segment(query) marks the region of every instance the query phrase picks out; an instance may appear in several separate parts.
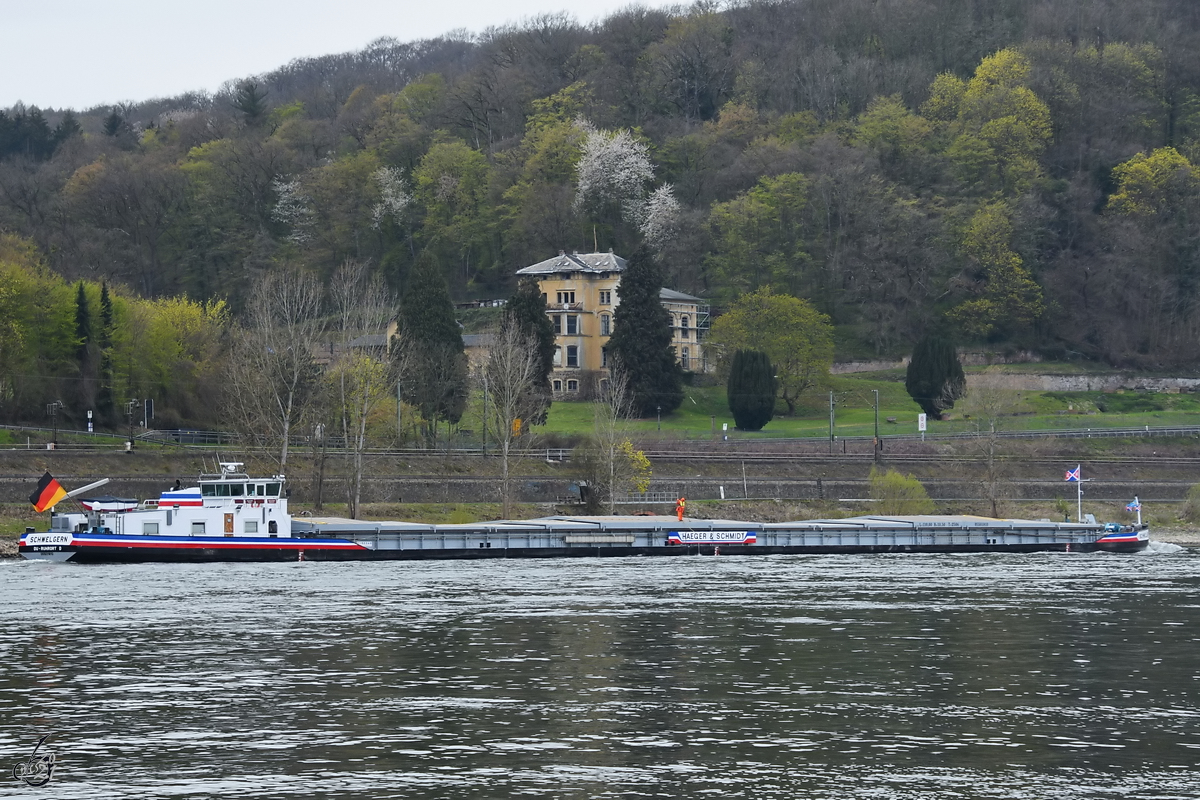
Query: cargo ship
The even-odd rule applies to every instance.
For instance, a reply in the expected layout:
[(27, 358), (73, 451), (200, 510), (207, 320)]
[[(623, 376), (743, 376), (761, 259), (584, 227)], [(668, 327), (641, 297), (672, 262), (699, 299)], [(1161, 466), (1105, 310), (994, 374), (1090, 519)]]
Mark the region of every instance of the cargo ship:
[[(291, 516), (283, 475), (255, 479), (242, 471), (241, 462), (225, 462), (218, 473), (201, 475), (195, 487), (167, 489), (156, 499), (137, 502), (108, 497), (80, 501), (83, 512), (52, 513), (48, 531), (26, 530), (19, 540), (19, 554), (27, 559), (87, 563), (349, 560), (393, 560), (634, 556), (810, 554), (832, 553), (1085, 552), (1136, 552), (1150, 545), (1149, 527), (942, 515), (876, 516), (766, 523), (667, 516), (565, 516), (459, 524), (432, 524)], [(41, 488), (34, 495), (51, 493), (57, 502), (79, 493)]]

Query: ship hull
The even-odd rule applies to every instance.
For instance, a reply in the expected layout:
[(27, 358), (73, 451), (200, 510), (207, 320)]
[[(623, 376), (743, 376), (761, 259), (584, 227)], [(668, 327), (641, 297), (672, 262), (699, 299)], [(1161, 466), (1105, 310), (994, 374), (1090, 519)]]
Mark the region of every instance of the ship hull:
[(939, 531), (913, 536), (907, 541), (880, 541), (880, 532), (871, 532), (875, 541), (866, 542), (860, 532), (857, 541), (846, 541), (847, 535), (808, 537), (810, 541), (785, 544), (770, 542), (783, 537), (760, 534), (756, 540), (680, 542), (668, 534), (630, 535), (626, 541), (560, 543), (554, 540), (565, 538), (550, 529), (541, 540), (527, 535), (518, 542), (490, 531), (465, 532), (453, 541), (421, 535), (376, 533), (369, 537), (291, 537), (277, 538), (157, 537), (111, 534), (62, 536), (54, 543), (41, 542), (33, 535), (22, 536), (19, 552), (27, 559), (79, 563), (175, 563), (324, 561), (424, 561), (428, 560), (533, 559), (648, 556), (731, 556), (934, 553), (1134, 552), (1147, 548), (1150, 539), (1081, 541), (1077, 539), (1002, 542), (999, 537), (986, 537), (981, 541), (955, 541), (953, 532)]

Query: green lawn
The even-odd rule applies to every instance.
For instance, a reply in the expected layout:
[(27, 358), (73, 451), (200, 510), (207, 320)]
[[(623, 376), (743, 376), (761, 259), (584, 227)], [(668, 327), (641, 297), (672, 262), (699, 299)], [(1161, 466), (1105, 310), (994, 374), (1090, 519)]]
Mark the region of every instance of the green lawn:
[[(1005, 430), (1050, 430), (1054, 429), (1189, 425), (1200, 425), (1200, 399), (1189, 394), (1070, 392), (1024, 392), (1020, 414), (1002, 419)], [(686, 387), (682, 407), (658, 420), (654, 417), (632, 421), (633, 431), (648, 434), (657, 432), (682, 438), (711, 438), (714, 429), (719, 436), (727, 423), (730, 439), (811, 437), (824, 438), (829, 436), (829, 390), (809, 393), (797, 408), (796, 416), (786, 416), (786, 406), (780, 401), (774, 419), (760, 432), (736, 431), (723, 386), (709, 387)], [(905, 391), (902, 370), (832, 377), (831, 384), (835, 399), (835, 436), (872, 436), (875, 424), (875, 390), (879, 393), (879, 430), (881, 435), (917, 434), (920, 409)], [(555, 401), (542, 433), (559, 435), (586, 434), (593, 428), (592, 403)], [(976, 431), (977, 424), (953, 409), (946, 420), (928, 421), (929, 434)]]

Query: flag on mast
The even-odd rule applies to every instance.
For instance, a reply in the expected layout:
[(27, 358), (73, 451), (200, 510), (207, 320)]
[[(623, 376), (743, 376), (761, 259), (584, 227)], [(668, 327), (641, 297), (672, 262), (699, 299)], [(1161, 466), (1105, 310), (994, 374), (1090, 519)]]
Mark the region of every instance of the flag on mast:
[(41, 513), (48, 509), (53, 507), (67, 495), (66, 491), (56, 479), (55, 480), (47, 470), (40, 480), (37, 488), (30, 496), (30, 500), (36, 512)]
[(1073, 470), (1067, 470), (1065, 474), (1065, 480), (1069, 482), (1078, 482), (1081, 480), (1080, 473), (1080, 464)]
[(1135, 511), (1140, 510), (1141, 506), (1139, 499), (1135, 496), (1134, 500), (1127, 504), (1126, 509), (1128, 511)]

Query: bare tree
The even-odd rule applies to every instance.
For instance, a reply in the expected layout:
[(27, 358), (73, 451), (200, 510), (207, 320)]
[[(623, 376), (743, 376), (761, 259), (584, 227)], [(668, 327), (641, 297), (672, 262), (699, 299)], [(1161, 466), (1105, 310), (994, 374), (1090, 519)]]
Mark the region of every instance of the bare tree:
[(619, 468), (618, 463), (618, 450), (620, 443), (627, 438), (628, 424), (633, 415), (628, 375), (619, 365), (612, 368), (609, 380), (602, 385), (600, 398), (593, 405), (593, 434), (595, 438), (599, 457), (600, 475), (603, 486), (602, 495), (607, 499), (609, 515), (615, 513), (615, 499)]
[(483, 371), (484, 393), (489, 408), (483, 425), (493, 427), (501, 459), (501, 498), (503, 505), (503, 515), (507, 518), (511, 516), (513, 499), (511, 468), (520, 453), (519, 443), (528, 439), (522, 436), (521, 422), (527, 420), (537, 410), (540, 399), (535, 392), (539, 376), (539, 355), (536, 341), (524, 333), (517, 321), (506, 316), (498, 332), (494, 336)]
[(581, 464), (581, 475), (586, 482), (587, 490), (584, 500), (589, 510), (593, 512), (599, 509), (601, 503), (606, 503), (609, 514), (615, 513), (616, 498), (621, 489), (645, 491), (649, 484), (651, 473), (649, 461), (642, 452), (635, 449), (629, 438), (629, 422), (633, 415), (627, 374), (617, 366), (612, 371), (610, 379), (601, 383), (599, 399), (593, 403), (593, 432), (591, 442), (577, 449), (572, 458)]
[(994, 366), (981, 373), (973, 375), (968, 382), (967, 391), (960, 408), (965, 418), (969, 418), (976, 433), (975, 447), (985, 461), (985, 472), (982, 483), (984, 494), (991, 504), (992, 517), (999, 517), (1002, 498), (1008, 493), (1009, 485), (1005, 477), (999, 455), (1001, 433), (1007, 420), (1020, 411), (1024, 404), (1023, 392), (1005, 387), (1005, 374)]
[(393, 300), (379, 276), (371, 273), (367, 262), (348, 258), (333, 276), (330, 293), (338, 342), (337, 356), (327, 376), (337, 390), (330, 393), (337, 398), (336, 413), (346, 446), (352, 452), (352, 467), (348, 490), (348, 510), (350, 518), (357, 518), (360, 509), (368, 424), (372, 414), (393, 391), (397, 362), (387, 357), (386, 328), (394, 306)]
[(227, 387), (227, 405), (235, 426), (250, 441), (272, 453), (271, 448), (278, 448), (278, 464), (281, 469), (287, 464), (290, 435), (309, 415), (320, 371), (313, 355), (323, 339), (323, 323), (321, 319), (322, 289), (316, 277), (296, 270), (283, 270), (266, 274), (253, 288), (242, 328), (234, 332)]

